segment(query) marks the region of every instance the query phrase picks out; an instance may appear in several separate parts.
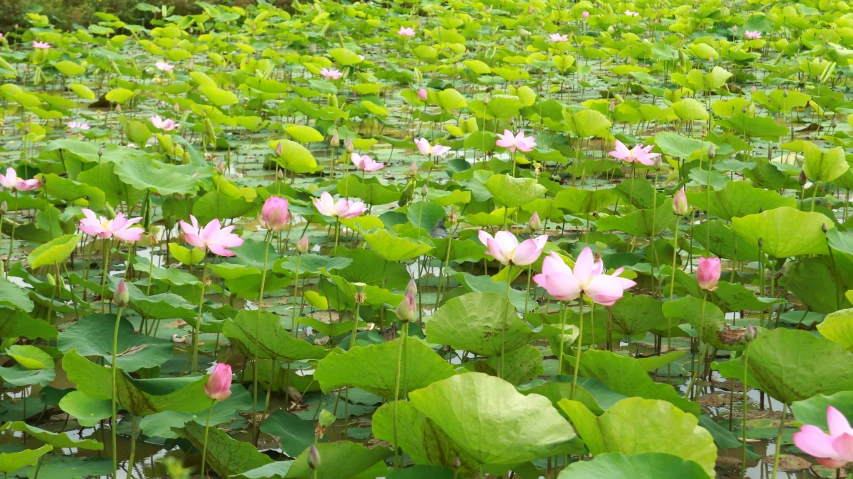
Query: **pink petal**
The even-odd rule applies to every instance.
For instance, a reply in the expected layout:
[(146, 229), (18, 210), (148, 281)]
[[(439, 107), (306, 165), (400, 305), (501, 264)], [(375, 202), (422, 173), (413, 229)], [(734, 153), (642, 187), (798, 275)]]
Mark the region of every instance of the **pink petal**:
[(849, 433), (844, 433), (832, 440), (832, 446), (836, 453), (836, 458), (849, 462), (853, 461), (853, 436)]
[(230, 251), (223, 246), (219, 245), (211, 244), (209, 246), (209, 250), (216, 255), (226, 257), (235, 256), (236, 254)]
[(623, 294), (622, 282), (618, 279), (607, 275), (600, 275), (592, 278), (584, 288), (584, 293), (588, 296), (596, 303), (605, 306), (612, 306), (618, 300), (622, 298)]
[(574, 267), (574, 276), (579, 284), (586, 284), (590, 279), (594, 264), (594, 258), (590, 248), (586, 247), (578, 257)]
[(495, 234), (494, 239), (504, 253), (504, 254), (508, 255), (514, 251), (518, 246), (518, 241), (514, 234), (508, 231), (499, 231)]
[(487, 242), (487, 247), (490, 253), (494, 259), (505, 265), (509, 263), (510, 259), (509, 255), (504, 253), (498, 241), (494, 239), (489, 239)]
[(845, 433), (852, 433), (850, 425), (848, 421), (843, 414), (832, 406), (827, 406), (827, 420), (829, 427), (830, 435), (833, 437), (837, 437)]
[(803, 425), (799, 432), (793, 434), (792, 438), (795, 446), (812, 456), (820, 458), (831, 458), (836, 456), (835, 450), (832, 444), (832, 438), (817, 427), (812, 425)]
[(184, 240), (189, 244), (197, 248), (206, 249), (207, 245), (198, 235), (191, 233), (185, 232), (184, 236)]
[(114, 236), (122, 240), (132, 242), (139, 241), (144, 230), (143, 228), (130, 228), (125, 230), (115, 231)]

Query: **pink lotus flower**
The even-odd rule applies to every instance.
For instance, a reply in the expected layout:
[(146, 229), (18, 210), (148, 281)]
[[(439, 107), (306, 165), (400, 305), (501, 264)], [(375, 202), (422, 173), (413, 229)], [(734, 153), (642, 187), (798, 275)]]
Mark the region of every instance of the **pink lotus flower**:
[(524, 152), (529, 152), (537, 145), (534, 137), (525, 137), (523, 131), (519, 131), (518, 135), (514, 135), (510, 130), (505, 130), (503, 134), (497, 134), (499, 140), (496, 141), (496, 145), (508, 149), (513, 153), (517, 150)]
[(542, 273), (536, 275), (532, 278), (535, 283), (545, 289), (551, 296), (560, 301), (568, 302), (577, 299), (582, 291), (576, 281), (570, 268), (556, 252), (553, 251), (543, 260)]
[(204, 228), (200, 228), (197, 220), (193, 215), (189, 215), (192, 223), (191, 225), (183, 221), (179, 222), (180, 226), (184, 233), (184, 239), (189, 244), (204, 251), (209, 250), (216, 255), (228, 257), (237, 255), (227, 248), (237, 247), (243, 244), (244, 240), (237, 235), (231, 232), (235, 227), (234, 225), (222, 228), (219, 220), (215, 219), (209, 222)]
[(549, 36), (550, 41), (554, 43), (567, 42), (568, 40), (568, 36), (566, 35), (561, 35), (558, 33), (554, 33)]
[(363, 202), (352, 202), (344, 198), (339, 199), (336, 203), (328, 192), (323, 192), (319, 200), (312, 201), (319, 213), (325, 216), (347, 219), (358, 217), (367, 210)]
[(673, 213), (678, 216), (685, 216), (689, 210), (689, 206), (686, 195), (684, 187), (680, 188), (674, 197), (673, 206)]
[(589, 18), (590, 14), (588, 11), (583, 11), (582, 14), (582, 18), (587, 19)]
[(417, 93), (417, 97), (422, 101), (426, 100), (428, 96), (428, 91), (424, 88), (420, 88)]
[(51, 48), (51, 46), (48, 42), (33, 41), (33, 48), (35, 49), (46, 50)]
[(624, 290), (628, 289), (636, 285), (634, 281), (619, 277), (623, 270), (619, 268), (611, 275), (606, 275), (602, 260), (595, 262), (591, 249), (587, 246), (581, 253), (576, 261), (573, 275), (579, 289), (595, 303), (605, 306), (612, 306), (617, 301), (622, 298)]
[(159, 70), (165, 72), (169, 72), (173, 71), (174, 67), (174, 65), (166, 62), (158, 61), (155, 63), (155, 67)]
[(528, 223), (528, 225), (531, 231), (537, 231), (542, 227), (542, 223), (540, 218), (538, 214), (538, 212), (534, 212), (534, 213), (531, 217)]
[(309, 240), (307, 235), (303, 235), (301, 239), (296, 243), (295, 250), (300, 254), (306, 254), (310, 249), (310, 245)]
[(205, 392), (210, 399), (217, 401), (222, 401), (230, 397), (231, 393), (230, 389), (232, 380), (232, 370), (230, 365), (223, 363), (218, 363), (214, 368), (209, 377), (207, 382), (204, 386)]
[(416, 145), (420, 153), (424, 155), (431, 156), (442, 156), (450, 151), (450, 147), (440, 145), (436, 144), (431, 146), (426, 138), (421, 138), (415, 141)]
[(162, 119), (159, 115), (155, 115), (148, 118), (154, 127), (160, 129), (164, 131), (170, 131), (174, 130), (180, 126), (172, 119)]
[(661, 156), (659, 153), (650, 153), (654, 146), (653, 144), (645, 147), (641, 144), (637, 144), (634, 148), (630, 150), (621, 141), (617, 140), (615, 142), (615, 151), (609, 152), (610, 156), (629, 163), (636, 162), (648, 166), (654, 165), (654, 158)]
[(288, 208), (289, 204), (287, 200), (276, 196), (271, 196), (265, 202), (262, 208), (261, 214), (258, 216), (258, 220), (262, 227), (268, 230), (279, 232), (284, 230), (291, 218)]
[(89, 130), (91, 129), (90, 125), (84, 122), (80, 122), (73, 121), (66, 123), (66, 126), (70, 129)]
[(760, 39), (763, 37), (762, 36), (761, 32), (757, 31), (745, 31), (744, 33), (744, 37), (751, 40), (752, 39)]
[(531, 264), (537, 260), (541, 254), (547, 242), (548, 235), (544, 235), (528, 239), (519, 244), (517, 238), (510, 231), (500, 231), (496, 233), (494, 237), (484, 230), (480, 230), (478, 234), (479, 239), (488, 249), (487, 253), (494, 257), (495, 260), (505, 265), (512, 263), (518, 266), (523, 266)]
[(405, 27), (401, 26), (399, 31), (396, 33), (400, 36), (405, 37), (413, 37), (417, 34), (416, 33), (414, 29), (409, 27)]
[(41, 181), (37, 179), (24, 180), (18, 177), (15, 169), (10, 167), (7, 170), (5, 175), (0, 174), (0, 185), (1, 185), (13, 191), (29, 191), (41, 187), (42, 185)]
[(827, 407), (827, 421), (830, 433), (826, 434), (819, 428), (813, 425), (802, 425), (799, 432), (792, 434), (793, 442), (799, 449), (816, 458), (821, 465), (830, 469), (839, 469), (849, 462), (853, 462), (853, 430), (844, 415), (832, 406)]
[(697, 276), (697, 280), (700, 288), (707, 291), (715, 291), (721, 275), (721, 260), (718, 258), (708, 258), (700, 257), (698, 267)]
[(123, 277), (118, 284), (114, 294), (114, 298), (117, 305), (123, 307), (129, 304), (130, 298), (129, 291), (126, 283)]
[(414, 314), (417, 309), (417, 306), (415, 298), (415, 293), (412, 291), (408, 291), (405, 295), (403, 300), (400, 302), (395, 311), (396, 315), (401, 321), (406, 322), (410, 321), (414, 318)]
[(338, 80), (343, 76), (342, 72), (336, 69), (323, 68), (320, 73), (320, 75), (328, 79)]
[(634, 11), (628, 10), (627, 10), (623, 13), (627, 16), (635, 17), (639, 16), (639, 13)]
[(385, 165), (374, 160), (367, 155), (359, 155), (356, 153), (352, 153), (351, 160), (358, 170), (366, 172), (371, 172), (376, 171), (382, 169)]
[(130, 242), (140, 241), (144, 229), (140, 227), (130, 227), (141, 221), (141, 217), (129, 219), (124, 217), (123, 213), (117, 213), (115, 218), (111, 220), (103, 216), (99, 217), (90, 209), (86, 208), (81, 209), (85, 216), (79, 223), (79, 230), (86, 234), (104, 239), (114, 238)]

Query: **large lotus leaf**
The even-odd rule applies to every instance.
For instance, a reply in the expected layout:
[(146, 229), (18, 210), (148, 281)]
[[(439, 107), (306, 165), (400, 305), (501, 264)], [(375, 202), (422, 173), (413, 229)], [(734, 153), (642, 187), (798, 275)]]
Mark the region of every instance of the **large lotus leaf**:
[(234, 479), (283, 479), (295, 461), (277, 461), (231, 476)]
[(276, 154), (273, 159), (283, 168), (291, 171), (295, 173), (309, 173), (314, 171), (318, 168), (318, 164), (312, 153), (305, 147), (291, 140), (282, 139), (269, 142), (269, 147), (275, 151), (280, 150), (281, 154)]
[(655, 452), (670, 454), (698, 463), (712, 478), (715, 474), (714, 470), (717, 456), (717, 448), (710, 433), (698, 424), (698, 417), (680, 410), (668, 402), (652, 399), (626, 398), (607, 410), (604, 414), (597, 418), (593, 415), (579, 402), (564, 399), (559, 402), (560, 407), (565, 411), (594, 456), (609, 452), (628, 454)]
[(654, 140), (655, 145), (664, 153), (668, 155), (683, 159), (689, 159), (694, 152), (707, 149), (710, 144), (699, 140), (682, 136), (672, 132), (661, 132), (655, 135)]
[(316, 346), (304, 340), (294, 338), (290, 332), (282, 326), (282, 318), (277, 315), (264, 311), (240, 311), (234, 318), (226, 321), (223, 327), (223, 333), (226, 337), (239, 339), (254, 358), (254, 344), (257, 339), (261, 357), (274, 358), (281, 360), (291, 361), (323, 358), (326, 354), (326, 350), (320, 346)]
[(789, 207), (782, 207), (760, 213), (733, 219), (733, 230), (752, 244), (757, 245), (759, 239), (763, 239), (763, 251), (778, 259), (809, 254), (827, 254), (828, 250), (825, 233), (822, 228), (834, 229), (834, 223), (821, 213), (805, 212)]
[(853, 270), (849, 257), (833, 253), (833, 257), (828, 256), (807, 258), (797, 262), (793, 266), (779, 282), (799, 299), (809, 310), (825, 314), (851, 307), (851, 302), (845, 296), (845, 292), (853, 288)]
[[(431, 420), (452, 440), (481, 464), (512, 465), (548, 455), (568, 445), (575, 435), (570, 425), (551, 404), (547, 398), (537, 395), (524, 396), (509, 383), (499, 378), (479, 373), (467, 373), (451, 377), (410, 393), (412, 405)], [(531, 429), (530, 424), (538, 424)]]
[(655, 209), (647, 209), (637, 210), (623, 216), (607, 216), (602, 218), (598, 221), (597, 226), (600, 231), (619, 231), (631, 235), (645, 237), (655, 236), (664, 230), (673, 228), (676, 218), (672, 210), (672, 200), (668, 199), (661, 205)]
[(105, 193), (99, 188), (58, 176), (52, 173), (41, 176), (44, 190), (50, 196), (57, 199), (84, 205), (88, 206), (92, 210), (98, 211), (103, 208), (105, 200)]
[[(143, 417), (139, 422), (140, 429), (146, 436), (167, 439), (179, 438), (172, 428), (181, 427), (192, 420), (203, 426), (206, 424), (210, 407), (206, 409), (195, 413), (169, 411), (165, 411)], [(232, 394), (225, 400), (217, 402), (210, 417), (211, 427), (221, 424), (226, 424), (233, 428), (239, 427), (240, 413), (250, 412), (253, 408), (252, 396), (244, 386), (235, 382), (230, 388)], [(263, 409), (266, 403), (262, 395), (259, 399), (258, 409)]]
[[(601, 415), (607, 409), (628, 396), (614, 392), (597, 380), (589, 378), (578, 378), (577, 389), (574, 393), (575, 400), (583, 404), (595, 415)], [(559, 400), (572, 398), (573, 384), (568, 376), (564, 376), (561, 381), (550, 382), (526, 389), (519, 390), (524, 394), (539, 394), (549, 399), (554, 407), (558, 407)]]
[[(330, 257), (312, 254), (303, 254), (283, 257), (273, 265), (273, 270), (278, 273), (294, 276), (297, 272), (297, 264), (298, 262), (299, 276), (304, 278), (308, 275), (319, 275), (325, 272), (346, 268), (353, 263), (353, 259), (344, 257)], [(372, 264), (370, 269), (375, 269)]]
[(831, 394), (841, 391), (853, 389), (853, 354), (839, 344), (823, 338), (819, 338), (804, 330), (789, 330), (780, 328), (760, 335), (751, 343), (748, 364), (748, 372), (757, 382), (760, 388), (774, 398), (787, 404), (807, 399), (817, 394)]
[[(428, 418), (414, 407), (410, 402), (398, 401), (396, 405), (397, 423), (397, 438), (401, 449), (410, 456), (415, 464), (426, 464), (443, 466), (449, 468), (454, 468), (454, 462), (458, 456), (461, 465), (460, 474), (471, 474), (476, 472), (479, 466), (476, 460), (456, 444)], [(395, 402), (389, 402), (377, 409), (371, 417), (373, 434), (378, 439), (394, 444), (394, 418)]]
[(826, 316), (822, 322), (817, 327), (818, 331), (826, 338), (839, 344), (849, 351), (853, 351), (853, 309), (847, 309), (834, 312)]
[[(534, 346), (524, 346), (508, 352), (504, 355), (502, 379), (516, 386), (523, 384), (544, 373), (544, 363), (542, 353)], [(494, 356), (489, 358), (465, 362), (462, 367), (468, 370), (498, 376), (501, 366), (501, 356)]]
[[(465, 289), (472, 292), (488, 292), (498, 294), (502, 298), (506, 299), (507, 288), (505, 281), (496, 281), (491, 276), (485, 275), (476, 276), (465, 272), (458, 272), (452, 277), (460, 282)], [(525, 290), (511, 288), (509, 292), (509, 297), (511, 305), (516, 309), (524, 312), (529, 311), (537, 307), (536, 302), (531, 299)]]
[(611, 123), (606, 116), (595, 110), (591, 109), (587, 109), (576, 112), (568, 118), (568, 109), (562, 114), (567, 118), (570, 128), (575, 135), (581, 138), (595, 137), (604, 137), (608, 135)]
[(59, 454), (50, 454), (43, 457), (39, 463), (17, 472), (20, 474), (35, 478), (35, 470), (39, 470), (38, 479), (86, 479), (94, 477), (109, 477), (112, 473), (112, 462), (110, 458), (102, 456), (67, 456)]
[[(708, 294), (707, 299), (722, 311), (729, 312), (749, 310), (766, 310), (773, 304), (781, 301), (773, 298), (755, 296), (753, 291), (738, 283), (730, 283), (726, 281), (719, 281), (716, 290)], [(694, 299), (702, 297), (704, 293), (699, 286), (696, 278), (681, 270), (676, 270), (676, 284), (686, 290)], [(694, 301), (693, 304), (701, 304)]]
[(703, 300), (696, 297), (686, 297), (681, 299), (663, 304), (663, 312), (665, 316), (673, 319), (673, 329), (681, 321), (687, 321), (696, 332), (702, 327), (702, 341), (717, 349), (726, 350), (740, 350), (744, 348), (743, 344), (725, 345), (720, 338), (719, 333), (724, 328), (725, 316), (722, 310), (710, 301), (704, 303), (704, 328), (702, 318)]
[(337, 191), (341, 196), (350, 197), (356, 197), (371, 205), (382, 205), (398, 201), (401, 195), (401, 191), (391, 185), (383, 184), (378, 178), (374, 177), (363, 179), (356, 175), (350, 175), (338, 181), (337, 186)]
[(807, 142), (803, 144), (803, 153), (804, 157), (803, 170), (808, 177), (823, 182), (830, 182), (836, 179), (845, 173), (850, 168), (845, 158), (844, 150), (841, 146), (824, 151), (811, 142)]
[(199, 186), (200, 178), (197, 165), (172, 165), (148, 158), (129, 157), (117, 162), (114, 170), (116, 175), (125, 183), (139, 190), (148, 190), (163, 196), (175, 194), (190, 194), (195, 193)]
[(221, 220), (237, 218), (247, 215), (256, 205), (242, 197), (232, 197), (220, 191), (213, 190), (207, 193), (202, 196), (197, 198), (193, 205), (192, 214), (202, 223), (207, 223), (213, 219), (219, 219)]
[(790, 131), (788, 127), (781, 125), (769, 117), (750, 117), (741, 111), (728, 118), (719, 122), (719, 125), (725, 128), (733, 130), (742, 135), (767, 139), (777, 139), (788, 135)]
[(818, 394), (808, 399), (795, 402), (790, 406), (797, 421), (803, 424), (815, 425), (825, 431), (829, 429), (827, 421), (827, 410), (830, 405), (848, 418), (853, 418), (853, 391), (843, 391), (830, 395)]
[(273, 462), (270, 457), (262, 453), (251, 443), (233, 439), (224, 431), (214, 427), (209, 428), (207, 436), (205, 434), (205, 427), (195, 422), (189, 422), (182, 427), (173, 429), (180, 436), (188, 440), (200, 451), (204, 448), (205, 436), (207, 440), (207, 464), (224, 478), (260, 467)]
[[(710, 192), (710, 210), (711, 214), (724, 220), (730, 221), (734, 218), (755, 214), (781, 207), (796, 207), (796, 197), (784, 197), (775, 191), (762, 188), (757, 188), (745, 181), (731, 181), (726, 183), (725, 188)], [(688, 192), (687, 196), (690, 204), (700, 210), (709, 210), (707, 191)]]
[(35, 346), (29, 345), (12, 345), (6, 350), (6, 354), (17, 362), (19, 365), (28, 370), (43, 369), (53, 369), (55, 365), (54, 361), (50, 354)]
[(13, 421), (3, 425), (0, 430), (10, 430), (20, 432), (24, 432), (44, 443), (60, 449), (67, 448), (75, 448), (83, 450), (103, 450), (104, 445), (96, 440), (92, 439), (83, 439), (77, 440), (64, 433), (57, 433), (38, 428), (34, 426), (29, 425), (23, 421)]
[[(104, 358), (106, 364), (111, 364), (113, 335), (116, 319), (114, 315), (98, 314), (92, 314), (81, 319), (59, 335), (57, 346), (64, 353), (74, 349), (83, 356), (98, 356)], [(122, 319), (119, 328), (117, 348), (117, 360), (119, 368), (130, 373), (145, 368), (150, 368), (159, 366), (171, 358), (174, 346), (170, 340), (157, 338), (135, 333), (133, 325), (127, 319)]]
[(503, 207), (518, 207), (540, 197), (547, 191), (545, 187), (537, 183), (536, 179), (532, 178), (517, 178), (507, 175), (501, 174), (491, 176), (484, 184), (486, 188), (491, 194), (496, 204)]
[[(693, 239), (697, 241), (717, 257), (741, 261), (757, 261), (758, 257), (758, 251), (757, 246), (750, 243), (732, 230), (723, 220), (715, 219), (703, 222), (693, 227)], [(710, 246), (707, 244), (710, 239)]]
[(612, 320), (615, 327), (622, 331), (626, 335), (634, 336), (639, 335), (645, 335), (648, 331), (666, 327), (667, 320), (662, 311), (662, 303), (649, 296), (640, 295), (636, 296), (628, 294), (615, 304), (612, 309)]
[(580, 461), (571, 464), (559, 474), (558, 479), (571, 479), (575, 478), (594, 479), (608, 479), (621, 478), (642, 479), (703, 479), (712, 477), (696, 462), (683, 459), (675, 455), (655, 452), (632, 454), (607, 453), (596, 456), (590, 461)]
[[(393, 454), (391, 450), (383, 447), (377, 447), (369, 449), (359, 444), (347, 441), (324, 443), (317, 444), (317, 449), (321, 459), (321, 466), (315, 471), (308, 466), (307, 456), (309, 451), (307, 450), (298, 456), (285, 477), (295, 479), (347, 479), (357, 477), (363, 472), (369, 470), (378, 463)], [(372, 475), (368, 477), (378, 477)]]
[[(651, 379), (646, 370), (637, 359), (619, 355), (610, 351), (589, 350), (581, 355), (580, 371), (584, 377), (597, 380), (615, 393), (631, 397), (641, 397), (647, 399), (660, 399), (671, 403), (682, 410), (698, 417), (700, 410), (698, 404), (681, 397), (671, 385), (656, 382)], [(569, 359), (573, 365), (574, 358)]]
[(87, 427), (91, 427), (99, 423), (101, 420), (111, 416), (111, 401), (108, 399), (97, 399), (91, 398), (79, 391), (72, 391), (61, 398), (59, 405), (60, 409), (65, 412), (74, 417), (81, 426)]
[(7, 474), (18, 470), (26, 466), (36, 464), (41, 457), (53, 450), (53, 446), (49, 445), (45, 445), (37, 449), (26, 449), (18, 452), (0, 453), (0, 472)]
[(414, 259), (431, 251), (433, 247), (427, 243), (403, 237), (394, 236), (387, 230), (381, 229), (374, 232), (364, 234), (364, 239), (372, 249), (374, 251), (385, 260), (391, 262), (409, 260)]
[[(117, 390), (118, 402), (131, 413), (137, 416), (143, 416), (169, 410), (181, 412), (196, 412), (209, 407), (210, 401), (204, 391), (205, 378), (195, 377), (171, 378), (136, 380), (121, 372), (117, 377)], [(71, 350), (63, 357), (63, 368), (67, 374), (69, 380), (76, 384), (78, 391), (94, 399), (108, 400), (112, 398), (110, 368), (96, 365), (77, 353), (75, 350)]]
[(68, 234), (55, 239), (34, 249), (27, 257), (27, 261), (33, 270), (43, 266), (49, 266), (61, 264), (67, 260), (79, 243), (81, 234)]
[(261, 426), (261, 431), (267, 434), (278, 437), (281, 448), (284, 453), (291, 457), (296, 457), (313, 443), (315, 438), (314, 421), (302, 419), (295, 414), (282, 410), (278, 410), (265, 419)]
[(418, 201), (410, 204), (406, 212), (406, 216), (410, 223), (417, 228), (421, 228), (428, 231), (437, 225), (440, 220), (443, 220), (446, 215), (444, 208), (435, 203), (428, 201)]
[[(569, 211), (574, 214), (589, 214), (602, 211), (616, 202), (618, 198), (614, 189), (586, 190), (570, 187), (568, 187), (558, 192), (554, 199), (554, 206), (563, 210)], [(649, 205), (651, 208), (651, 201)]]
[[(318, 362), (314, 378), (321, 386), (323, 391), (327, 392), (343, 386), (354, 386), (386, 398), (395, 398), (398, 353), (402, 337), (392, 341), (363, 347), (357, 346), (342, 354), (331, 354)], [(416, 338), (407, 338), (404, 354), (404, 369), (400, 389), (400, 397), (406, 391), (413, 391), (454, 375), (454, 368), (433, 350)]]
[(42, 386), (46, 386), (56, 378), (56, 374), (54, 368), (46, 369), (28, 369), (18, 364), (8, 367), (0, 367), (0, 379), (10, 385), (18, 387), (21, 386), (29, 386), (37, 384)]
[(22, 288), (4, 277), (0, 277), (0, 306), (13, 308), (26, 312), (32, 311), (34, 306), (33, 302), (30, 299), (27, 292)]
[(426, 327), (427, 340), (431, 343), (449, 345), (455, 349), (468, 351), (485, 356), (501, 355), (501, 339), (503, 330), (504, 344), (504, 351), (511, 351), (527, 345), (536, 335), (519, 318), (514, 307), (507, 308), (506, 300), (497, 293), (472, 292), (450, 299), (437, 310), (430, 319)]
[[(623, 200), (640, 209), (651, 209), (656, 203), (659, 207), (667, 198), (665, 194), (655, 194), (655, 189), (647, 179), (643, 178), (629, 178), (622, 181), (613, 188), (613, 192), (617, 193)], [(600, 189), (591, 191), (587, 190), (577, 190), (586, 193), (603, 194), (600, 192), (609, 191), (604, 189)], [(555, 199), (561, 196), (564, 191), (572, 190), (574, 188), (567, 188), (556, 195)], [(580, 211), (601, 211), (594, 209), (588, 209)]]
[[(130, 282), (126, 283), (130, 298), (130, 306), (143, 316), (152, 319), (195, 319), (197, 315), (196, 307), (181, 296), (171, 293), (154, 294), (148, 295)], [(108, 294), (115, 290), (120, 279), (108, 274), (107, 279)], [(71, 273), (72, 281), (78, 284), (83, 284), (83, 279), (75, 273)], [(100, 285), (95, 286), (89, 283), (90, 290), (100, 291)]]

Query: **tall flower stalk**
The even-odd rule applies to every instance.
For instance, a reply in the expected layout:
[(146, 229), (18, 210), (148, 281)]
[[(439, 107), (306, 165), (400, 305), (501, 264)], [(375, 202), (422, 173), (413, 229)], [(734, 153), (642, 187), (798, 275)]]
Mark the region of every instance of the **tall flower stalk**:
[(117, 441), (117, 375), (118, 371), (117, 358), (118, 338), (121, 320), (124, 309), (129, 302), (129, 292), (123, 278), (119, 283), (115, 292), (115, 298), (118, 308), (113, 335), (111, 363), (111, 421), (113, 478), (117, 477), (118, 464)]

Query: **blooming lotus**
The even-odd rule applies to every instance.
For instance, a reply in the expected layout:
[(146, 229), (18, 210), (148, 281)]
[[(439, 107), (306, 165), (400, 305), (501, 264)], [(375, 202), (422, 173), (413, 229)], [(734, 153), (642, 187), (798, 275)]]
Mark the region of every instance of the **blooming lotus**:
[(442, 156), (450, 151), (450, 147), (440, 145), (436, 144), (431, 146), (429, 142), (424, 137), (414, 141), (420, 153), (424, 155), (431, 156)]
[(343, 73), (337, 69), (333, 69), (323, 68), (320, 73), (324, 78), (336, 80), (340, 79), (342, 77)]
[(50, 44), (46, 42), (37, 41), (33, 41), (33, 48), (35, 49), (46, 50), (51, 48)]
[(416, 33), (414, 29), (410, 27), (404, 27), (402, 25), (397, 33), (399, 36), (406, 37), (413, 37), (417, 34)]
[(155, 67), (159, 70), (165, 72), (169, 72), (173, 71), (174, 67), (174, 65), (166, 62), (158, 61), (155, 63)]
[(744, 37), (751, 40), (752, 39), (760, 39), (763, 37), (762, 36), (761, 32), (757, 31), (745, 31), (744, 33)]
[(698, 266), (697, 277), (697, 281), (701, 289), (708, 291), (715, 291), (721, 275), (721, 262), (719, 258), (708, 258), (700, 257)]
[(71, 121), (66, 124), (66, 126), (70, 129), (86, 130), (90, 130), (91, 126), (85, 122), (81, 122)]
[(115, 218), (111, 220), (103, 216), (99, 217), (90, 209), (84, 208), (82, 211), (85, 217), (80, 221), (79, 228), (82, 232), (92, 236), (96, 236), (103, 239), (114, 238), (130, 242), (140, 241), (144, 228), (131, 226), (141, 221), (141, 217), (128, 219), (121, 212), (117, 213)]
[(164, 131), (171, 131), (176, 129), (180, 125), (172, 119), (162, 119), (159, 115), (155, 115), (148, 118), (154, 127), (160, 129)]
[(537, 260), (541, 254), (547, 242), (548, 235), (544, 235), (534, 238), (530, 238), (519, 243), (515, 235), (508, 231), (500, 231), (496, 233), (494, 237), (484, 230), (480, 230), (478, 234), (479, 239), (487, 248), (487, 253), (500, 263), (507, 265), (511, 263), (519, 266), (523, 266), (531, 264)]
[(558, 33), (554, 33), (549, 36), (550, 41), (554, 43), (567, 42), (568, 40), (568, 36), (566, 35), (561, 35)]
[(336, 203), (328, 192), (323, 192), (319, 200), (315, 199), (313, 202), (319, 213), (325, 216), (348, 219), (357, 217), (368, 210), (362, 202), (352, 202), (344, 198), (339, 199)]
[(222, 401), (230, 397), (231, 393), (230, 389), (232, 381), (232, 370), (230, 365), (223, 363), (218, 363), (214, 368), (209, 377), (207, 382), (204, 386), (205, 392), (210, 399), (217, 401)]
[(637, 144), (634, 148), (629, 150), (621, 141), (617, 140), (615, 142), (615, 150), (610, 152), (609, 155), (613, 157), (629, 163), (634, 162), (649, 166), (654, 165), (654, 158), (661, 156), (659, 153), (650, 153), (654, 146), (650, 145), (645, 147), (641, 144)]
[(556, 252), (553, 251), (543, 260), (542, 273), (536, 275), (532, 278), (535, 283), (545, 289), (551, 296), (560, 301), (568, 302), (576, 299), (579, 297), (581, 290), (574, 277), (571, 269)]
[(359, 155), (356, 153), (352, 153), (351, 160), (358, 170), (366, 172), (371, 172), (376, 171), (382, 169), (385, 165), (374, 160), (367, 155)]
[(627, 9), (624, 13), (626, 16), (635, 17), (639, 16), (639, 13), (634, 11), (628, 10)]
[(10, 167), (6, 170), (6, 175), (0, 174), (0, 185), (13, 191), (26, 191), (35, 189), (42, 186), (41, 180), (36, 179), (24, 180), (17, 176), (15, 169)]
[(832, 406), (827, 407), (827, 421), (830, 433), (826, 434), (823, 430), (813, 425), (802, 425), (799, 432), (792, 434), (793, 442), (799, 449), (816, 458), (819, 463), (825, 467), (832, 469), (839, 469), (849, 462), (853, 462), (853, 430), (844, 415)]
[(595, 262), (591, 249), (587, 246), (581, 253), (576, 261), (573, 275), (580, 290), (594, 302), (604, 306), (612, 306), (618, 300), (622, 298), (624, 290), (628, 289), (636, 285), (634, 281), (619, 277), (624, 268), (619, 268), (611, 275), (606, 275), (602, 260)]
[(517, 150), (524, 152), (529, 152), (537, 145), (534, 137), (525, 137), (523, 131), (519, 131), (518, 135), (514, 135), (510, 130), (505, 130), (503, 134), (496, 135), (500, 138), (496, 141), (496, 145), (508, 149), (513, 153)]
[(197, 219), (192, 215), (190, 215), (192, 225), (180, 220), (180, 226), (184, 233), (184, 240), (191, 245), (204, 251), (208, 250), (217, 255), (226, 257), (235, 256), (236, 254), (228, 249), (242, 245), (244, 240), (231, 231), (236, 227), (232, 225), (222, 229), (219, 219), (215, 219), (209, 222), (204, 228), (200, 228)]

